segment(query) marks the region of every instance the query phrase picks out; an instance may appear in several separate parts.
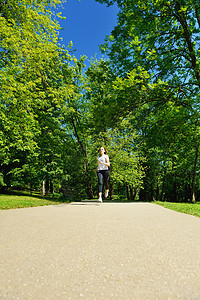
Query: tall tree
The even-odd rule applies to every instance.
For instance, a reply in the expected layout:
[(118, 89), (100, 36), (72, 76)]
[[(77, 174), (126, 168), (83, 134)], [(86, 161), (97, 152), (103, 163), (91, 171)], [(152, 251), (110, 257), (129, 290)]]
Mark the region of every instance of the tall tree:
[[(122, 78), (127, 78), (131, 72), (141, 67), (152, 75), (149, 81), (149, 92), (147, 89), (145, 100), (150, 109), (143, 109), (143, 103), (138, 103), (138, 109), (140, 117), (145, 113), (148, 120), (148, 113), (150, 113), (150, 118), (146, 124), (155, 128), (152, 122), (162, 115), (164, 122), (162, 127), (158, 127), (160, 134), (164, 136), (168, 139), (174, 130), (169, 124), (167, 120), (161, 113), (160, 109), (156, 112), (157, 107), (155, 100), (162, 105), (167, 105), (167, 101), (171, 100), (176, 104), (174, 110), (174, 104), (169, 102), (169, 106), (172, 111), (181, 111), (180, 104), (183, 108), (186, 118), (180, 118), (180, 115), (172, 114), (176, 122), (181, 119), (181, 126), (176, 125), (176, 141), (170, 143), (172, 147), (174, 155), (180, 158), (184, 159), (187, 174), (191, 191), (189, 198), (195, 200), (194, 191), (195, 179), (199, 158), (199, 144), (198, 140), (199, 116), (200, 58), (199, 45), (200, 39), (199, 35), (200, 31), (200, 5), (198, 1), (189, 0), (185, 1), (179, 0), (172, 0), (168, 1), (158, 0), (149, 0), (147, 1), (133, 0), (118, 1), (98, 0), (96, 1), (110, 5), (116, 2), (119, 8), (118, 20), (118, 24), (113, 30), (111, 36), (107, 37), (105, 43), (102, 47), (102, 51), (106, 51), (111, 60), (113, 68), (119, 76), (121, 81), (124, 82)], [(147, 143), (145, 153), (155, 153), (149, 157), (149, 164), (146, 170), (150, 171), (157, 169), (151, 158), (156, 157), (160, 151), (166, 152), (160, 144), (158, 152), (153, 150), (152, 146), (153, 143), (156, 144), (157, 135), (152, 135), (152, 130), (144, 127), (145, 123), (143, 123), (144, 141), (153, 141), (151, 144)], [(159, 91), (157, 98), (155, 91), (155, 85), (150, 83), (162, 83), (163, 80), (167, 84), (163, 90), (163, 97)], [(128, 93), (127, 98), (130, 94), (129, 108), (127, 104), (124, 114), (130, 112), (131, 97), (135, 94)], [(165, 174), (167, 163), (163, 156), (161, 161)], [(173, 168), (177, 170), (177, 160), (171, 157)], [(174, 173), (173, 177), (175, 186), (178, 186), (178, 175)], [(189, 154), (187, 158), (183, 158), (179, 150), (185, 151)], [(182, 132), (182, 128), (188, 128), (189, 124), (194, 124), (186, 131)], [(158, 181), (154, 179), (148, 185), (154, 185)], [(192, 147), (192, 151), (187, 147), (189, 143)], [(180, 138), (183, 133), (184, 139)], [(148, 172), (146, 178), (150, 177)], [(154, 115), (150, 112), (154, 110)]]
[(154, 74), (155, 78), (166, 79), (179, 86), (187, 87), (189, 89), (194, 89), (200, 86), (200, 68), (199, 63), (200, 55), (199, 50), (200, 34), (200, 6), (199, 1), (187, 0), (188, 1), (176, 0), (167, 1), (163, 0), (153, 0), (143, 1), (139, 0), (111, 1), (97, 0), (98, 2), (110, 5), (117, 2), (119, 8), (118, 23), (113, 30), (111, 36), (107, 38), (108, 43), (102, 47), (106, 50), (106, 46), (108, 46), (107, 51), (111, 59), (120, 72), (125, 74), (137, 66), (142, 66)]
[[(110, 190), (112, 198), (113, 189), (117, 190), (117, 187), (130, 188), (132, 195), (131, 197), (133, 200), (134, 196), (133, 189), (138, 190), (141, 185), (141, 179), (143, 175), (142, 168), (140, 165), (142, 158), (139, 153), (136, 140), (137, 134), (131, 126), (128, 115), (137, 105), (141, 101), (139, 97), (140, 93), (138, 86), (143, 86), (148, 76), (147, 72), (143, 73), (141, 69), (133, 72), (129, 74), (127, 80), (124, 80), (116, 77), (110, 66), (110, 61), (99, 60), (101, 61), (94, 60), (86, 72), (87, 80), (86, 94), (85, 96), (88, 101), (88, 107), (90, 114), (90, 120), (89, 122), (93, 139), (96, 139), (91, 144), (95, 144), (97, 148), (103, 145), (108, 149), (111, 162), (110, 174), (111, 172)], [(126, 116), (126, 121), (122, 119)], [(127, 192), (127, 199), (129, 197)]]
[(24, 157), (30, 157), (31, 153), (34, 157), (38, 150), (38, 137), (41, 132), (40, 119), (38, 116), (43, 109), (50, 108), (50, 106), (58, 108), (63, 100), (62, 92), (58, 85), (59, 77), (57, 77), (57, 86), (51, 82), (52, 72), (59, 64), (61, 53), (66, 52), (59, 44), (58, 32), (59, 26), (52, 8), (62, 2), (59, 0), (35, 1), (23, 0), (17, 2), (14, 0), (6, 0), (0, 2), (0, 55), (1, 59), (0, 66), (0, 134), (1, 138), (0, 157), (1, 171), (8, 179), (10, 172), (24, 164)]
[(88, 145), (90, 138), (90, 128), (89, 124), (90, 120), (90, 114), (88, 110), (86, 98), (84, 96), (86, 83), (85, 78), (83, 74), (83, 70), (85, 66), (84, 62), (85, 60), (85, 55), (78, 60), (75, 57), (74, 62), (74, 66), (71, 67), (71, 77), (68, 76), (68, 70), (64, 76), (64, 83), (71, 85), (73, 89), (73, 93), (69, 95), (66, 95), (66, 110), (64, 116), (64, 121), (66, 125), (66, 130), (67, 134), (71, 136), (74, 141), (79, 149), (75, 155), (79, 155), (82, 157), (82, 161), (79, 165), (79, 170), (74, 177), (77, 177), (77, 183), (81, 178), (85, 185), (88, 198), (93, 198), (92, 175), (88, 153)]

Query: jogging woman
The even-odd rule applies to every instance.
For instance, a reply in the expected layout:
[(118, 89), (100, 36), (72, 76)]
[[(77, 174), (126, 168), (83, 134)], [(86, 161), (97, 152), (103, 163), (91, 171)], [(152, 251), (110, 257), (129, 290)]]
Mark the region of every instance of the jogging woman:
[(105, 189), (106, 189), (105, 194), (106, 199), (108, 196), (109, 189), (108, 189), (109, 171), (108, 167), (110, 166), (109, 158), (107, 154), (106, 154), (107, 152), (104, 147), (100, 147), (100, 154), (97, 159), (98, 161), (97, 173), (98, 181), (98, 187), (99, 197), (98, 201), (101, 202), (102, 202), (102, 197), (103, 183), (104, 181)]

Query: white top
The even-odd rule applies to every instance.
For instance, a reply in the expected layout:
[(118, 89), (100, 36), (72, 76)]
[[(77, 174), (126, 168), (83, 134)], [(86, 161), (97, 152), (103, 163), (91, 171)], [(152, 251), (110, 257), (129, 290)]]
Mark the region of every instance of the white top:
[(98, 159), (98, 165), (97, 169), (98, 171), (101, 170), (108, 170), (108, 166), (101, 163), (99, 163), (99, 161), (103, 162), (104, 163), (108, 163), (109, 161), (108, 155), (103, 154), (102, 156), (98, 156), (97, 160)]

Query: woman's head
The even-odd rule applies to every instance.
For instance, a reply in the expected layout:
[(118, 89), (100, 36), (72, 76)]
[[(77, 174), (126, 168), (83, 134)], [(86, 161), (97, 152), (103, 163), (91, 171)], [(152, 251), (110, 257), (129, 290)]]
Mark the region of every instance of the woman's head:
[(105, 148), (106, 147), (101, 146), (100, 149), (100, 153), (102, 154), (106, 154), (107, 152)]

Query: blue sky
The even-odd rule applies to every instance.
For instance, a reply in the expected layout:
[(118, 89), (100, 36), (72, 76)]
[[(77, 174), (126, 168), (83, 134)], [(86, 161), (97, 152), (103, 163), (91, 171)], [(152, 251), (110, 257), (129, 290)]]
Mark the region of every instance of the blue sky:
[(94, 0), (67, 0), (63, 5), (63, 9), (58, 8), (66, 18), (65, 20), (61, 20), (59, 21), (62, 27), (65, 27), (65, 29), (60, 31), (60, 36), (63, 37), (63, 44), (67, 46), (71, 40), (73, 43), (73, 47), (78, 50), (73, 54), (79, 59), (80, 55), (86, 55), (89, 60), (97, 54), (98, 59), (102, 57), (102, 55), (99, 50), (99, 45), (103, 43), (105, 36), (110, 34), (112, 30), (117, 23), (117, 6), (108, 7), (104, 4), (100, 4)]

